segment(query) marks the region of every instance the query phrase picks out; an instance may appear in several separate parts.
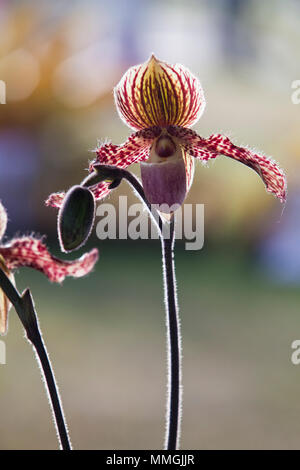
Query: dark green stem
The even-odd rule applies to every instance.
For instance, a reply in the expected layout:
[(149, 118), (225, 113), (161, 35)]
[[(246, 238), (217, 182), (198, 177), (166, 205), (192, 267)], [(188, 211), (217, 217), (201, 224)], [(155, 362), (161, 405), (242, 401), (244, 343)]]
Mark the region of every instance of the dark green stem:
[(180, 429), (181, 419), (181, 396), (182, 392), (181, 383), (181, 347), (180, 324), (178, 310), (176, 287), (176, 281), (174, 259), (175, 227), (175, 218), (174, 213), (171, 217), (170, 224), (164, 222), (158, 212), (154, 212), (146, 197), (143, 189), (140, 183), (136, 177), (126, 170), (122, 170), (124, 177), (133, 187), (141, 199), (145, 204), (152, 219), (156, 224), (159, 229), (162, 247), (164, 286), (166, 313), (168, 362), (168, 392), (167, 415), (165, 446), (167, 450), (176, 450), (179, 446)]
[(52, 368), (42, 336), (39, 326), (33, 300), (30, 291), (27, 289), (21, 296), (2, 269), (0, 267), (0, 285), (5, 294), (13, 305), (25, 329), (27, 338), (32, 344), (39, 360), (44, 378), (45, 387), (50, 400), (51, 405), (60, 445), (62, 450), (71, 450), (71, 444), (70, 442), (60, 397)]

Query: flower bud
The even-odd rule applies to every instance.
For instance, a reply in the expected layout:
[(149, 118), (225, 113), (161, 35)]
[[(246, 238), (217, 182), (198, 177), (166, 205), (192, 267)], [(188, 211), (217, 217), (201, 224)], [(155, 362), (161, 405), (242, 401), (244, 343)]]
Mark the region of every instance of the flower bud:
[(79, 248), (85, 244), (91, 232), (94, 223), (95, 215), (95, 201), (94, 196), (89, 189), (78, 186), (73, 186), (67, 193), (59, 212), (58, 217), (58, 235), (62, 252), (69, 252)]

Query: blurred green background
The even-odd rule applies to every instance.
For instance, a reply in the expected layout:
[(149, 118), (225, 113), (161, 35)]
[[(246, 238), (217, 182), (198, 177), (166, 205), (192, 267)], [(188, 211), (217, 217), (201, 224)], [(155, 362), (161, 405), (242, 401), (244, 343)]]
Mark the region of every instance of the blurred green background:
[[(176, 261), (183, 340), (183, 375), (184, 395), (182, 449), (300, 448), (300, 367), (291, 363), (291, 343), (300, 337), (300, 176), (300, 106), (292, 103), (292, 81), (300, 79), (299, 62), (300, 32), (299, 23), (300, 3), (295, 0), (269, 2), (265, 0), (165, 1), (2, 1), (0, 5), (0, 79), (7, 83), (7, 105), (0, 105), (0, 197), (9, 213), (9, 237), (18, 232), (46, 233), (52, 252), (67, 259), (73, 257), (60, 254), (56, 237), (56, 211), (42, 204), (50, 192), (67, 188), (81, 180), (98, 139), (110, 138), (115, 144), (124, 141), (130, 132), (120, 120), (114, 107), (112, 89), (129, 66), (145, 61), (153, 51), (162, 60), (183, 63), (199, 76), (206, 95), (207, 109), (195, 128), (203, 137), (219, 131), (228, 135), (238, 144), (261, 150), (278, 161), (287, 172), (289, 187), (288, 201), (284, 208), (266, 192), (257, 174), (238, 163), (222, 157), (205, 167), (197, 165), (194, 182), (186, 202), (205, 204), (205, 245), (201, 251), (185, 251), (183, 241), (176, 243)], [(84, 279), (67, 279), (62, 287), (50, 284), (40, 273), (25, 268), (16, 275), (19, 291), (30, 285), (60, 388), (74, 448), (136, 449), (161, 448), (163, 442), (166, 387), (166, 354), (160, 247), (158, 241), (97, 240), (95, 233), (81, 253), (94, 246), (100, 249), (100, 259), (94, 272)], [(8, 336), (4, 338), (7, 351), (7, 365), (0, 365), (0, 449), (50, 449), (58, 447), (47, 401), (31, 348), (24, 340), (21, 326), (12, 309)], [(137, 199), (123, 183), (108, 200), (117, 206), (119, 194), (127, 195), (132, 204)]]

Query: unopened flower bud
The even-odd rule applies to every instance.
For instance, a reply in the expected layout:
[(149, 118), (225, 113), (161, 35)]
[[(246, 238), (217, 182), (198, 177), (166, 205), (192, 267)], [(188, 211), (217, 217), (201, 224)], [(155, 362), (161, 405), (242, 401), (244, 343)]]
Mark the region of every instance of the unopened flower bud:
[(94, 223), (95, 215), (95, 201), (94, 196), (89, 189), (78, 186), (73, 186), (67, 193), (58, 215), (58, 233), (61, 249), (65, 252), (69, 252), (79, 248), (85, 244), (91, 232)]

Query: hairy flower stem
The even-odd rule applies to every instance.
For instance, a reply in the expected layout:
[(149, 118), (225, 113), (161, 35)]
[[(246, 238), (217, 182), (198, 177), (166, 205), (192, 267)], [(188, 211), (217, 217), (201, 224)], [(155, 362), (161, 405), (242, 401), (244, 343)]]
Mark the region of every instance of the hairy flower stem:
[(169, 373), (167, 415), (167, 423), (165, 443), (166, 450), (176, 450), (179, 445), (181, 410), (181, 348), (180, 325), (178, 313), (174, 257), (175, 227), (174, 214), (170, 223), (170, 234), (166, 235), (163, 232), (161, 238), (162, 246), (163, 268), (166, 312), (167, 335), (168, 347), (168, 363)]
[(71, 444), (69, 438), (61, 401), (53, 372), (46, 348), (44, 344), (39, 326), (38, 321), (30, 291), (27, 289), (21, 296), (2, 269), (0, 267), (0, 287), (13, 305), (25, 329), (28, 341), (31, 342), (40, 363), (46, 389), (52, 409), (61, 450), (71, 450)]
[[(168, 395), (165, 446), (166, 450), (176, 450), (179, 446), (181, 411), (181, 346), (180, 325), (178, 313), (174, 256), (175, 230), (175, 217), (173, 213), (170, 222), (163, 222), (157, 211), (154, 212), (145, 195), (142, 187), (136, 177), (126, 170), (123, 170), (125, 179), (132, 185), (145, 204), (149, 212), (151, 217), (156, 223), (159, 229), (162, 247), (163, 270), (166, 314), (168, 357), (168, 368), (169, 372), (168, 377)], [(169, 230), (166, 228), (169, 224)]]
[(154, 214), (146, 197), (143, 189), (136, 177), (126, 170), (123, 170), (125, 179), (132, 185), (140, 197), (144, 202), (152, 218), (156, 223), (159, 229), (162, 247), (163, 270), (166, 314), (167, 335), (168, 365), (169, 374), (168, 375), (168, 395), (165, 446), (166, 450), (175, 450), (179, 447), (181, 408), (181, 341), (176, 289), (176, 281), (174, 259), (175, 227), (175, 217), (173, 213), (169, 224), (163, 221), (156, 211)]
[(85, 187), (90, 187), (105, 177), (109, 177), (119, 184), (123, 178), (132, 186), (138, 196), (145, 205), (149, 213), (151, 219), (158, 229), (162, 245), (163, 270), (166, 312), (168, 355), (168, 391), (167, 414), (165, 446), (167, 450), (177, 450), (179, 443), (181, 413), (181, 346), (180, 327), (177, 304), (175, 271), (174, 262), (175, 222), (174, 213), (171, 217), (170, 222), (164, 221), (156, 207), (152, 206), (147, 199), (142, 186), (138, 179), (132, 173), (114, 166), (97, 164), (95, 167), (96, 171), (88, 176), (81, 184)]

